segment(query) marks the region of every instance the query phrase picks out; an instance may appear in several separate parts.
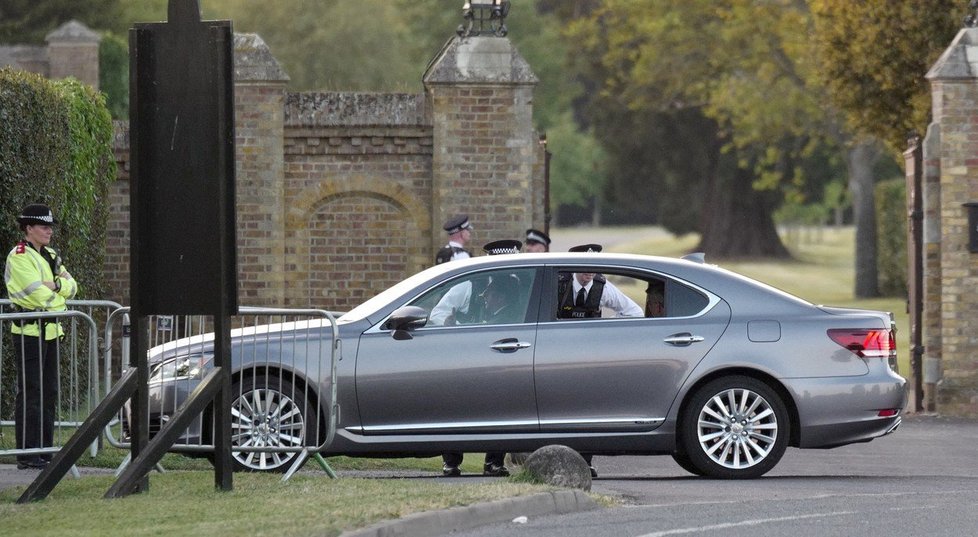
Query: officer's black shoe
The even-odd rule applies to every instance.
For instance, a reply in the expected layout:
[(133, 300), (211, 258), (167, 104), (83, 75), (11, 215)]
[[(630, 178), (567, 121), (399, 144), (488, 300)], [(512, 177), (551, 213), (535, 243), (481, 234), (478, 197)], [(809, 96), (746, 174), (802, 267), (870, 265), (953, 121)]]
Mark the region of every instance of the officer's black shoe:
[(458, 466), (453, 466), (446, 464), (443, 467), (443, 475), (445, 476), (454, 477), (462, 475), (460, 469)]
[(50, 462), (39, 458), (32, 458), (30, 459), (24, 459), (18, 460), (17, 464), (17, 468), (22, 470), (27, 469), (42, 469), (46, 467)]
[(589, 466), (589, 469), (591, 477), (594, 478), (598, 477), (598, 474), (594, 466)]
[(484, 467), (483, 475), (486, 476), (501, 477), (505, 477), (510, 475), (506, 467), (504, 466), (491, 463), (487, 463)]

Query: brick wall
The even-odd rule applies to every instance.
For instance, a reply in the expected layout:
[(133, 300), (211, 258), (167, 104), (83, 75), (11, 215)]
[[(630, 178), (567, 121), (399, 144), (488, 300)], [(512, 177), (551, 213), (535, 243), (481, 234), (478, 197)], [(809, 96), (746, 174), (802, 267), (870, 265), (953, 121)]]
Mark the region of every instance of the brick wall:
[[(290, 93), (285, 90), (286, 77), (259, 37), (249, 34), (235, 35), (236, 195), (239, 289), (239, 304), (347, 310), (400, 280), (431, 265), (436, 250), (446, 242), (440, 223), (453, 212), (469, 212), (478, 226), (471, 247), (478, 252), (482, 243), (501, 238), (522, 238), (525, 228), (543, 226), (543, 150), (532, 127), (532, 93), (535, 77), (505, 38), (490, 44), (507, 53), (520, 72), (486, 79), (484, 69), (473, 76), (443, 77), (436, 72), (447, 58), (436, 58), (424, 94), (388, 94), (325, 92)], [(128, 303), (128, 138), (126, 124), (118, 124), (115, 142), (121, 177), (112, 188), (107, 269), (114, 300)]]

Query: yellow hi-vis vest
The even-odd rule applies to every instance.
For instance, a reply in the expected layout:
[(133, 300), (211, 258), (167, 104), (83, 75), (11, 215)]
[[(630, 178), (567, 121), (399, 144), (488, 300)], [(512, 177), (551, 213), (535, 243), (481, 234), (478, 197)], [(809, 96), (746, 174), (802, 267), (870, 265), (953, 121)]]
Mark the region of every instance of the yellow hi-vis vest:
[[(47, 260), (29, 243), (22, 241), (11, 250), (6, 259), (4, 278), (9, 299), (24, 310), (50, 312), (66, 311), (66, 300), (71, 298), (76, 294), (78, 287), (76, 282), (63, 266), (61, 259), (52, 248), (44, 247), (48, 254), (56, 260), (55, 264), (58, 268), (61, 287), (57, 293), (44, 285), (44, 281), (54, 281), (54, 275)], [(45, 325), (44, 340), (50, 340), (64, 335), (60, 323), (52, 320), (46, 323), (39, 321), (11, 321), (11, 332), (15, 334), (36, 337), (40, 335), (39, 323)]]

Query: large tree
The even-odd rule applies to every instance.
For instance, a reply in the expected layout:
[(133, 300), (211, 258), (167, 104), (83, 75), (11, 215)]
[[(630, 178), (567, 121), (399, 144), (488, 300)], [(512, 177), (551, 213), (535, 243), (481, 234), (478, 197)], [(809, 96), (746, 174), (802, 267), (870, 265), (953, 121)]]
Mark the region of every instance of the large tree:
[[(821, 93), (810, 84), (814, 76), (813, 49), (809, 40), (810, 17), (803, 3), (779, 0), (760, 3), (749, 0), (662, 0), (654, 2), (604, 0), (584, 17), (572, 21), (568, 35), (573, 39), (577, 69), (595, 86), (587, 105), (598, 132), (614, 133), (620, 129), (612, 121), (628, 112), (662, 122), (669, 142), (663, 149), (684, 155), (701, 173), (699, 180), (681, 182), (690, 187), (686, 196), (668, 196), (662, 203), (699, 211), (700, 249), (717, 256), (787, 256), (775, 230), (771, 214), (788, 191), (799, 192), (805, 179), (802, 162), (820, 153), (816, 148), (839, 143), (828, 134), (833, 131), (835, 117), (825, 113)], [(678, 111), (704, 118), (695, 130), (675, 120)], [(638, 177), (663, 188), (661, 176)]]
[(855, 133), (848, 155), (849, 189), (852, 194), (856, 221), (856, 270), (855, 295), (859, 297), (876, 296), (878, 292), (876, 261), (876, 226), (873, 195), (874, 183), (872, 168), (882, 152), (881, 140), (895, 158), (905, 147), (908, 132), (923, 132), (930, 118), (931, 98), (924, 75), (950, 41), (963, 19), (963, 3), (955, 0), (910, 0), (899, 2), (884, 0), (849, 1), (845, 0), (809, 0), (813, 15), (819, 79), (836, 109), (843, 111), (849, 130)]

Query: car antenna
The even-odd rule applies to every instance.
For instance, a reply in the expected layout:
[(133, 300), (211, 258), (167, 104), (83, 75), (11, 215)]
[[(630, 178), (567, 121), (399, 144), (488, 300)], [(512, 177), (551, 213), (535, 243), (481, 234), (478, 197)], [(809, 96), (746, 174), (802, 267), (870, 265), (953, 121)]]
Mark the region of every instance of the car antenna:
[(682, 256), (681, 259), (695, 262), (701, 264), (705, 264), (705, 252), (695, 252)]

